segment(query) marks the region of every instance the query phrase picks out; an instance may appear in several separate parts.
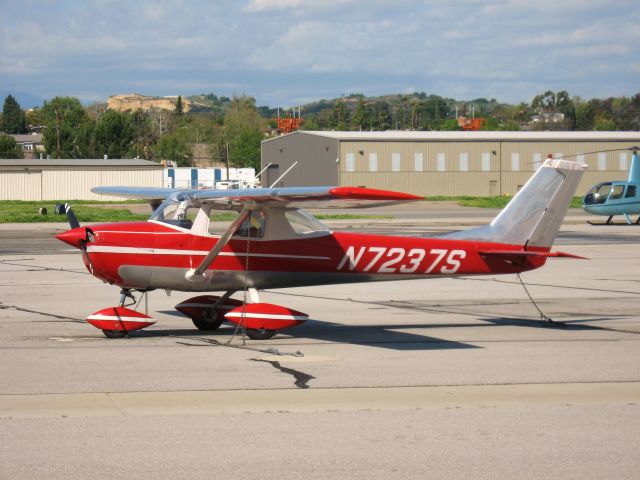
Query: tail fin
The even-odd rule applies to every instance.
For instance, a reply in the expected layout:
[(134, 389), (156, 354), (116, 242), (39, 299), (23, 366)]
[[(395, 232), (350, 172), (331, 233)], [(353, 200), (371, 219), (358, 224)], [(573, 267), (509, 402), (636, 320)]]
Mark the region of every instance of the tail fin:
[(628, 182), (633, 183), (640, 183), (640, 156), (638, 155), (638, 151), (637, 147), (634, 147), (631, 162), (631, 166), (629, 171)]
[(583, 173), (588, 165), (560, 159), (548, 159), (508, 204), (489, 225), (446, 235), (449, 238), (493, 242), (532, 247), (551, 248)]

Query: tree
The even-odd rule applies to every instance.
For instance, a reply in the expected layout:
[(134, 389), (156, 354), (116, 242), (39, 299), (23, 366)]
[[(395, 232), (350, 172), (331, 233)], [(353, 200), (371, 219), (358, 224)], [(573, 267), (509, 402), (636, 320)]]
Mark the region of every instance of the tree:
[(191, 166), (192, 152), (186, 143), (177, 136), (174, 132), (161, 137), (155, 147), (155, 157), (159, 160), (170, 160), (175, 161), (178, 166)]
[(598, 131), (612, 131), (616, 130), (616, 125), (614, 120), (610, 118), (602, 116), (597, 116), (593, 126), (593, 130)]
[(81, 125), (89, 121), (88, 117), (78, 99), (74, 97), (56, 97), (49, 101), (45, 101), (42, 110), (42, 114), (46, 128), (43, 136), (43, 140), (46, 151), (58, 158), (78, 158), (81, 147), (79, 143), (78, 132)]
[(130, 157), (139, 157), (150, 160), (153, 159), (153, 147), (157, 142), (160, 136), (155, 134), (150, 116), (140, 109), (139, 109), (131, 113), (132, 128), (134, 132), (134, 137), (133, 144), (129, 151)]
[(95, 132), (95, 143), (96, 153), (98, 156), (107, 155), (111, 158), (124, 158), (131, 149), (134, 143), (135, 135), (135, 131), (132, 122), (132, 115), (128, 112), (118, 112), (114, 110), (107, 110), (99, 119), (96, 123)]
[(345, 102), (339, 99), (334, 105), (331, 118), (331, 127), (337, 130), (348, 130), (349, 118), (349, 110)]
[(13, 137), (8, 135), (0, 134), (0, 158), (7, 159), (19, 159), (23, 158), (23, 154), (21, 146), (17, 144)]
[(444, 120), (440, 125), (440, 130), (449, 131), (462, 130), (462, 127), (459, 126), (457, 119), (452, 118), (450, 119)]
[[(549, 90), (542, 94), (536, 95), (532, 101), (531, 107), (536, 110), (540, 116), (539, 127), (543, 129), (562, 129), (575, 130), (577, 125), (577, 116), (575, 106), (568, 93), (564, 90), (555, 93)], [(557, 114), (562, 113), (563, 118), (562, 122), (555, 120), (548, 122), (545, 117), (549, 118), (553, 118), (552, 114)]]
[(226, 152), (228, 146), (229, 156), (227, 160), (234, 166), (260, 168), (260, 144), (263, 137), (263, 129), (264, 121), (257, 112), (254, 98), (246, 96), (234, 96), (225, 112), (221, 140), (225, 147), (220, 150)]
[(350, 124), (352, 129), (362, 130), (365, 123), (366, 112), (364, 99), (363, 97), (359, 97), (353, 113), (351, 116), (351, 120)]
[(22, 134), (27, 132), (25, 115), (20, 106), (12, 95), (8, 95), (5, 99), (2, 114), (0, 125), (0, 131), (9, 134)]
[(175, 108), (174, 113), (176, 116), (180, 116), (183, 114), (184, 110), (182, 99), (180, 94), (177, 99), (176, 105)]

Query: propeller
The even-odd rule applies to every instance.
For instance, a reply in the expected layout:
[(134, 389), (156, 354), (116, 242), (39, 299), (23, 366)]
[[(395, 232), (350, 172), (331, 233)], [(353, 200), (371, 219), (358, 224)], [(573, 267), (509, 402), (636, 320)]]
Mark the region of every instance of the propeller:
[(80, 227), (79, 221), (77, 219), (69, 204), (65, 203), (64, 207), (67, 218), (72, 229)]
[[(87, 265), (92, 274), (94, 269), (87, 247), (87, 243), (93, 240), (93, 233), (89, 228), (84, 227), (84, 233), (83, 238), (78, 238), (76, 233), (73, 235), (73, 231), (80, 228), (80, 224), (75, 214), (68, 203), (65, 203), (64, 207), (67, 218), (71, 228), (71, 230), (57, 236), (58, 238), (79, 248), (82, 252), (82, 256), (86, 259)], [(65, 236), (71, 234), (73, 236), (69, 239), (65, 239)]]

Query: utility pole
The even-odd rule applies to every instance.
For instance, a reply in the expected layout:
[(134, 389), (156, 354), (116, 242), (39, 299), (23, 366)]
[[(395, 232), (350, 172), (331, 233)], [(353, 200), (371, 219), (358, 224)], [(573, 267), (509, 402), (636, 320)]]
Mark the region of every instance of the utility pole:
[(225, 142), (226, 153), (225, 157), (226, 163), (226, 180), (229, 181), (229, 146), (228, 142)]

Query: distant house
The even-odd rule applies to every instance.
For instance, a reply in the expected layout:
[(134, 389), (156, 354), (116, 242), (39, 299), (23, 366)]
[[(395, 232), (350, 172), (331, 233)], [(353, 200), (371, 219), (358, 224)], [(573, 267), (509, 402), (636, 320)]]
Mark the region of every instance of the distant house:
[(540, 112), (531, 118), (531, 123), (538, 124), (542, 123), (546, 124), (553, 123), (562, 123), (565, 118), (565, 114), (558, 112)]
[(32, 134), (16, 134), (10, 135), (16, 142), (16, 143), (22, 147), (23, 154), (23, 158), (28, 159), (34, 159), (38, 157), (40, 153), (44, 153), (45, 149), (43, 143), (43, 135), (40, 133), (34, 133)]

